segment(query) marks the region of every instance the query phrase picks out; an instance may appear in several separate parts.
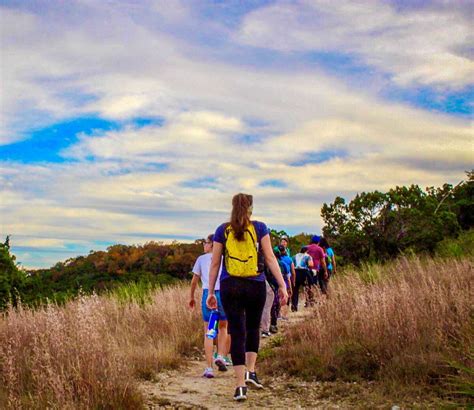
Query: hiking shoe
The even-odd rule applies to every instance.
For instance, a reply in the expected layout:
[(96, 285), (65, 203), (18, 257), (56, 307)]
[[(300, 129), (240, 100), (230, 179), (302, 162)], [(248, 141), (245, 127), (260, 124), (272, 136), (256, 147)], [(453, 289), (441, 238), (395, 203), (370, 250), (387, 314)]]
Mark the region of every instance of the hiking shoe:
[(271, 325), (269, 331), (270, 329), (270, 333), (277, 333), (278, 331), (278, 329), (276, 325)]
[(233, 399), (237, 401), (245, 401), (247, 398), (247, 388), (246, 386), (242, 386), (236, 388)]
[(232, 361), (229, 357), (225, 356), (224, 359), (224, 361), (227, 366), (231, 366), (233, 365)]
[(256, 387), (260, 389), (262, 389), (264, 388), (263, 384), (260, 383), (257, 377), (256, 372), (252, 372), (246, 371), (245, 374), (245, 383), (248, 384), (250, 383), (251, 384)]
[(214, 373), (212, 368), (206, 368), (202, 376), (206, 378), (214, 378)]
[(227, 371), (227, 367), (224, 359), (222, 356), (218, 355), (216, 359), (214, 360), (214, 364), (217, 366), (219, 371)]
[(263, 337), (261, 338), (266, 338), (271, 336), (271, 333), (266, 331), (262, 331), (261, 336)]

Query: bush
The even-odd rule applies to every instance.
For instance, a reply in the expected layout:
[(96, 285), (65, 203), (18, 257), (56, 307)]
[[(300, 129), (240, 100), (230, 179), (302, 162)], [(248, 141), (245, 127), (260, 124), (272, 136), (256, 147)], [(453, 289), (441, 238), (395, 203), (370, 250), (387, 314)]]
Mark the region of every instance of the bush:
[(419, 383), (433, 386), (442, 385), (446, 394), (448, 390), (446, 380), (457, 371), (446, 363), (450, 360), (463, 362), (466, 367), (465, 359), (469, 348), (469, 341), (473, 339), (472, 327), (474, 291), (474, 277), (471, 259), (420, 259), (413, 257), (400, 259), (395, 262), (376, 268), (372, 266), (370, 275), (363, 270), (349, 272), (332, 280), (330, 298), (316, 308), (306, 320), (288, 329), (284, 343), (269, 360), (264, 360), (265, 370), (269, 372), (282, 372), (311, 379), (332, 380), (337, 378), (350, 381), (361, 379), (386, 381), (388, 385), (406, 385)]
[(453, 258), (458, 258), (466, 256), (474, 256), (474, 229), (470, 229), (472, 230), (462, 232), (458, 238), (446, 238), (437, 244), (436, 250), (436, 254), (442, 257)]

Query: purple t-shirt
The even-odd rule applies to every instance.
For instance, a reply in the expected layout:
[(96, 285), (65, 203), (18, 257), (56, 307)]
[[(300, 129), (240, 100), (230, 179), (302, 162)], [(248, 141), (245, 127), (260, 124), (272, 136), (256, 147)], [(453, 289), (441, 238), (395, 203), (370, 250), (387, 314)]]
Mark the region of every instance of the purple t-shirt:
[(307, 253), (312, 257), (314, 265), (314, 270), (319, 270), (321, 266), (321, 261), (324, 259), (325, 255), (324, 251), (319, 245), (315, 244), (309, 244), (307, 248)]
[[(257, 234), (257, 238), (259, 245), (259, 249), (261, 249), (261, 239), (269, 233), (267, 226), (263, 222), (255, 221), (251, 221), (255, 229)], [(229, 223), (223, 223), (216, 229), (213, 240), (216, 242), (221, 243), (225, 248), (225, 230)], [(226, 279), (230, 277), (224, 262), (222, 265), (222, 270), (220, 278), (221, 282)], [(265, 276), (263, 271), (256, 276), (248, 277), (244, 279), (254, 280), (259, 281), (265, 281)]]

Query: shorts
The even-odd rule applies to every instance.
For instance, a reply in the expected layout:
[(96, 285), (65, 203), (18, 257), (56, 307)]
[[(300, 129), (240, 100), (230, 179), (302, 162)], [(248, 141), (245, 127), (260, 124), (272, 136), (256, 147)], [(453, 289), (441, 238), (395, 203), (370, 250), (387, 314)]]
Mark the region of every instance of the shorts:
[[(203, 291), (201, 307), (202, 307), (202, 313), (203, 319), (205, 322), (209, 322), (211, 311), (206, 305), (206, 301), (208, 296), (208, 289), (204, 289)], [(224, 311), (220, 296), (220, 291), (215, 291), (216, 300), (217, 298), (218, 310), (220, 315), (219, 320), (226, 321), (227, 319), (226, 315)]]

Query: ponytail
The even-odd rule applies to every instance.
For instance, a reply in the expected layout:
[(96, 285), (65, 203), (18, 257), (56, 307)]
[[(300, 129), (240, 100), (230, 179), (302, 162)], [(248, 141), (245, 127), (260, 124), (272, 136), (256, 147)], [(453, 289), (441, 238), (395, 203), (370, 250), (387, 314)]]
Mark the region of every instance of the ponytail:
[(234, 233), (235, 237), (238, 241), (242, 241), (244, 238), (244, 234), (245, 230), (250, 223), (250, 218), (251, 212), (249, 212), (249, 208), (253, 207), (253, 199), (252, 195), (240, 193), (234, 196), (232, 200), (232, 207), (231, 218), (230, 223)]

